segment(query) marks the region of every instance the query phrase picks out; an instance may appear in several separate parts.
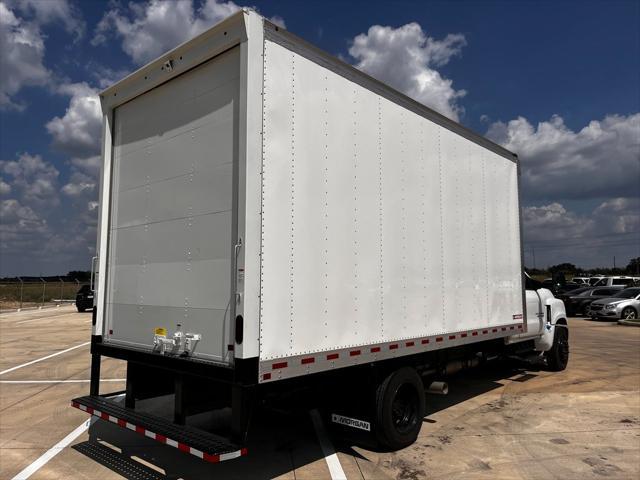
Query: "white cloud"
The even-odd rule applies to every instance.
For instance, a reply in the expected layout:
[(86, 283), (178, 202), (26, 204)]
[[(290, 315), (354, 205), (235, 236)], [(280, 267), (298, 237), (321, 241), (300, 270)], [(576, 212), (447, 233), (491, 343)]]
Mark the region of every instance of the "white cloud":
[(426, 35), (418, 23), (410, 23), (398, 28), (376, 25), (370, 27), (367, 33), (363, 33), (355, 37), (348, 53), (354, 58), (356, 67), (448, 117), (457, 121), (463, 110), (458, 101), (467, 93), (463, 90), (455, 90), (452, 85), (452, 81), (443, 77), (435, 68), (447, 64), (454, 56), (459, 55), (466, 42), (465, 37), (460, 34), (450, 34), (440, 41)]
[(128, 12), (116, 7), (107, 12), (97, 26), (92, 44), (96, 45), (104, 42), (111, 33), (121, 39), (123, 49), (137, 65), (146, 63), (194, 36), (238, 10), (239, 6), (232, 2), (220, 2), (213, 0), (207, 0), (199, 10), (194, 9), (192, 0), (169, 1), (159, 0), (151, 0), (144, 4), (129, 4)]
[(21, 88), (29, 86), (42, 86), (48, 84), (49, 72), (43, 63), (45, 47), (43, 39), (38, 27), (34, 24), (25, 22), (16, 16), (12, 10), (4, 3), (0, 1), (0, 43), (2, 51), (0, 55), (0, 109), (13, 109), (22, 110), (25, 106), (15, 102), (12, 98)]
[(78, 39), (83, 36), (85, 29), (85, 23), (79, 10), (67, 0), (9, 0), (9, 4), (15, 10), (19, 10), (23, 16), (30, 17), (33, 22), (39, 25), (43, 25), (53, 23), (58, 23), (62, 24), (67, 32), (75, 35)]
[(0, 179), (0, 195), (5, 196), (10, 195), (12, 190), (11, 186), (2, 179)]
[(535, 251), (538, 267), (567, 261), (586, 268), (610, 265), (613, 255), (617, 255), (619, 265), (624, 265), (633, 256), (637, 256), (637, 247), (640, 243), (640, 198), (612, 198), (601, 203), (591, 210), (584, 213), (578, 213), (569, 210), (563, 205), (557, 202), (538, 206), (523, 207), (523, 228), (525, 243), (525, 257), (529, 267), (533, 266), (533, 255)]
[(39, 155), (31, 155), (27, 153), (22, 153), (17, 160), (0, 160), (0, 171), (6, 179), (10, 180), (10, 188), (16, 190), (16, 194), (20, 194), (22, 201), (28, 205), (36, 205), (46, 207), (52, 207), (59, 203), (57, 187), (59, 172), (51, 163), (47, 162)]
[(559, 203), (555, 202), (550, 204), (539, 206), (532, 206), (523, 208), (523, 225), (525, 237), (527, 242), (564, 240), (572, 238), (582, 237), (588, 232), (593, 229), (594, 220), (586, 217), (581, 217), (573, 212), (567, 211), (565, 207)]
[(83, 195), (88, 195), (93, 196), (96, 185), (95, 179), (80, 172), (75, 171), (70, 177), (69, 182), (62, 187), (62, 192), (66, 195), (72, 197), (77, 197)]
[(520, 117), (507, 123), (497, 122), (491, 125), (486, 135), (519, 155), (522, 167), (523, 195), (529, 199), (578, 199), (640, 196), (640, 113), (628, 116), (610, 115), (599, 121), (595, 120), (577, 132), (567, 127), (561, 117), (556, 115), (546, 122), (540, 122), (535, 128), (527, 119)]
[(100, 150), (102, 116), (98, 92), (87, 84), (83, 83), (65, 84), (57, 88), (59, 93), (70, 96), (70, 101), (65, 113), (62, 117), (55, 117), (46, 124), (47, 131), (52, 135), (54, 148), (66, 153), (75, 157), (85, 158), (98, 154)]

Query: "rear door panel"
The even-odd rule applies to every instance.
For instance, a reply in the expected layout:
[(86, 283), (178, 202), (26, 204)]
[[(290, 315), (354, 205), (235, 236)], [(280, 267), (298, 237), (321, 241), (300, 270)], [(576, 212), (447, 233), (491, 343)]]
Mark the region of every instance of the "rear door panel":
[(114, 113), (112, 203), (109, 241), (105, 342), (151, 349), (155, 327), (165, 327), (171, 335), (180, 323), (184, 332), (200, 333), (202, 337), (195, 354), (200, 358), (230, 362), (228, 350), (231, 309), (231, 266), (234, 242), (235, 173), (237, 169), (237, 120), (239, 89), (239, 48), (237, 47), (117, 108)]

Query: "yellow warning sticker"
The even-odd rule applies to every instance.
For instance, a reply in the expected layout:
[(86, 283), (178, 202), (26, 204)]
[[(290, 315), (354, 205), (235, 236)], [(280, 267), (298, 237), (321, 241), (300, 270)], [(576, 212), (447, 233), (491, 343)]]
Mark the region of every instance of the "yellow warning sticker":
[(165, 336), (167, 335), (167, 331), (166, 328), (162, 327), (159, 327), (155, 328), (155, 334), (157, 335), (161, 335)]

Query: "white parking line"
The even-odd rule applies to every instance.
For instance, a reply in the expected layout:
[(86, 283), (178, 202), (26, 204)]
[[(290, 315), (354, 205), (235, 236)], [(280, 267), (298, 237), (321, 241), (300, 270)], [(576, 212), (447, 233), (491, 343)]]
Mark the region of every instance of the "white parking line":
[(310, 412), (312, 422), (313, 422), (317, 437), (325, 458), (330, 474), (332, 480), (348, 480), (343, 470), (338, 457), (333, 446), (327, 436), (319, 413), (316, 409)]
[[(12, 478), (12, 480), (26, 480), (59, 453), (79, 436), (87, 430), (99, 418), (92, 416), (91, 418), (85, 421), (36, 460)], [(113, 397), (115, 399), (123, 397), (125, 395), (120, 395)]]
[(90, 342), (86, 342), (69, 348), (49, 355), (11, 368), (1, 371), (0, 376), (5, 374), (27, 366), (49, 359), (62, 354), (66, 353), (75, 349), (83, 347), (90, 344)]
[(36, 460), (16, 475), (14, 476), (12, 480), (26, 480), (60, 452), (79, 436), (87, 430), (91, 424), (95, 422), (98, 417), (93, 417), (85, 421), (65, 437)]
[[(69, 380), (0, 380), (0, 384), (45, 384), (68, 383), (89, 383), (91, 379), (71, 379)], [(125, 382), (127, 379), (101, 379), (100, 382)]]

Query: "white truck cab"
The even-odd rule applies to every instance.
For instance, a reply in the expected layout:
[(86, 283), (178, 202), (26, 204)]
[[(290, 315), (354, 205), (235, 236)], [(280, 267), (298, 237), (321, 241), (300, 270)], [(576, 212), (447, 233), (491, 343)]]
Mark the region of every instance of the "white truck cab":
[(569, 357), (568, 330), (565, 307), (562, 300), (555, 298), (552, 292), (545, 288), (540, 288), (541, 283), (532, 279), (525, 273), (526, 293), (526, 330), (522, 333), (512, 336), (507, 340), (507, 344), (515, 344), (521, 342), (533, 340), (533, 350), (545, 358), (548, 366), (551, 370), (558, 371), (565, 370)]

